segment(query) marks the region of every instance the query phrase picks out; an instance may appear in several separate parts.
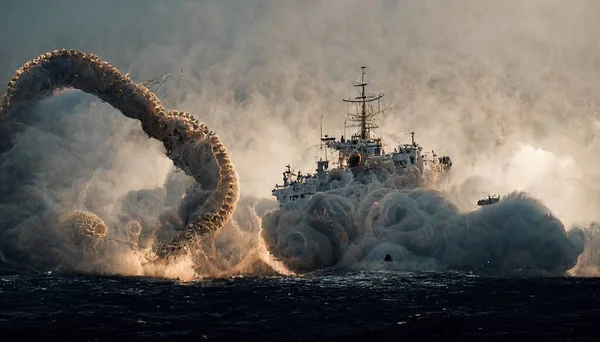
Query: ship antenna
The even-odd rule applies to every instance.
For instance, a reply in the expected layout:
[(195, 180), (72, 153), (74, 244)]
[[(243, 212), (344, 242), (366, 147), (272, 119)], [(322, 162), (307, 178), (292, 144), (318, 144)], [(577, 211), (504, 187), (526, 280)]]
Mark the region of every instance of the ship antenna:
[(323, 122), (322, 124), (323, 118), (323, 114), (321, 114), (320, 121), (320, 137), (322, 140), (323, 136)]
[(323, 114), (321, 114), (320, 121), (320, 160), (322, 160), (323, 154)]

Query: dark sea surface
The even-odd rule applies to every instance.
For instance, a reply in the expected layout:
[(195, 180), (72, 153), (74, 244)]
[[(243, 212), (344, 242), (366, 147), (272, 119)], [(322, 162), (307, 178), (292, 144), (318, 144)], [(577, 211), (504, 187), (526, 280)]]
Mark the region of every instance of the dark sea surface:
[(181, 283), (176, 281), (139, 278), (84, 276), (46, 274), (20, 274), (5, 271), (0, 273), (0, 341), (47, 340), (100, 341), (156, 340), (161, 341), (190, 340), (314, 340), (325, 341), (422, 339), (489, 341), (525, 339), (538, 341), (600, 341), (600, 280), (593, 278), (523, 276), (487, 276), (464, 273), (411, 273), (392, 271), (332, 271), (300, 277), (258, 278), (242, 277)]

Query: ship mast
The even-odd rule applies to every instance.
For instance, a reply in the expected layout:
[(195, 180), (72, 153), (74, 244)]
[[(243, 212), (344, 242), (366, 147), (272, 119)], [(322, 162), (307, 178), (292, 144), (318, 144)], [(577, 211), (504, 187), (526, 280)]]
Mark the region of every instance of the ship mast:
[(370, 138), (370, 130), (379, 127), (370, 121), (376, 115), (383, 112), (379, 107), (379, 104), (377, 111), (373, 111), (367, 112), (367, 102), (377, 101), (385, 95), (384, 93), (370, 94), (365, 93), (365, 88), (368, 84), (365, 80), (365, 71), (366, 67), (362, 65), (362, 73), (360, 82), (355, 82), (354, 87), (360, 88), (360, 96), (354, 97), (356, 98), (343, 99), (344, 102), (361, 104), (361, 109), (360, 113), (349, 113), (350, 121), (356, 122), (360, 122), (360, 138), (365, 140)]
[[(322, 161), (323, 159), (323, 153), (325, 153), (325, 161), (328, 161), (327, 150), (325, 149), (324, 151), (324, 145), (325, 147), (324, 141), (327, 141), (327, 139), (324, 139), (323, 132), (323, 114), (321, 114), (320, 123), (320, 141), (319, 148), (320, 150), (319, 161)], [(324, 137), (328, 138), (327, 136)]]

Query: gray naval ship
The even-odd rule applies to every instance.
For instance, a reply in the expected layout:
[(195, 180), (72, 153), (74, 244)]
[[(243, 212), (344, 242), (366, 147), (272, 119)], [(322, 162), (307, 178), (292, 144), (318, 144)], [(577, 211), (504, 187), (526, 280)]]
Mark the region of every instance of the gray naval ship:
[[(322, 127), (319, 147), (322, 152), (316, 164), (316, 172), (304, 174), (300, 171), (295, 172), (289, 163), (283, 173), (283, 185), (276, 184), (271, 194), (276, 197), (280, 207), (286, 210), (292, 210), (308, 203), (315, 193), (322, 192), (338, 187), (365, 173), (375, 173), (379, 170), (385, 169), (388, 173), (409, 176), (418, 187), (427, 181), (435, 181), (449, 172), (452, 166), (452, 162), (449, 156), (438, 157), (433, 150), (431, 154), (423, 153), (423, 147), (415, 141), (415, 131), (410, 131), (411, 142), (397, 145), (392, 152), (386, 154), (383, 139), (375, 135), (374, 131), (378, 126), (375, 120), (376, 116), (389, 109), (382, 109), (380, 103), (385, 93), (366, 92), (365, 69), (363, 65), (360, 79), (352, 85), (358, 90), (359, 95), (352, 98), (342, 99), (350, 106), (344, 125), (344, 133), (349, 127), (359, 128), (348, 137), (342, 136), (338, 139), (322, 134)], [(337, 162), (330, 162), (328, 154), (337, 155)], [(336, 167), (330, 169), (330, 164)]]

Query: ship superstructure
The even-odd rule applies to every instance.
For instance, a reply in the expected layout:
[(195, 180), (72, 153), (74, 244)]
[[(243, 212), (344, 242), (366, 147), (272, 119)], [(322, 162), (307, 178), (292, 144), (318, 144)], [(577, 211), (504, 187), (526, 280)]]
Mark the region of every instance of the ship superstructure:
[[(345, 124), (344, 133), (348, 127), (357, 127), (360, 129), (348, 138), (341, 136), (340, 140), (326, 136), (321, 138), (322, 142), (328, 147), (338, 152), (340, 167), (354, 167), (360, 165), (363, 160), (372, 157), (383, 156), (384, 152), (382, 139), (373, 135), (373, 129), (379, 128), (374, 119), (376, 115), (383, 113), (387, 109), (381, 109), (380, 103), (380, 99), (384, 97), (385, 93), (366, 93), (366, 87), (368, 84), (365, 80), (365, 71), (366, 67), (363, 66), (360, 80), (354, 83), (354, 87), (359, 88), (359, 95), (352, 98), (342, 99), (355, 111), (349, 110)], [(377, 105), (376, 108), (371, 104), (376, 101)]]
[[(415, 140), (415, 131), (410, 131), (411, 142), (397, 145), (393, 152), (385, 153), (383, 139), (375, 135), (374, 130), (378, 127), (374, 117), (392, 108), (382, 109), (380, 103), (385, 94), (366, 91), (365, 71), (366, 67), (362, 66), (361, 78), (352, 85), (358, 89), (358, 95), (353, 97), (342, 100), (350, 106), (344, 126), (344, 134), (349, 127), (359, 128), (347, 138), (343, 134), (339, 139), (321, 134), (320, 149), (329, 149), (338, 155), (337, 167), (338, 171), (348, 170), (355, 174), (377, 167), (383, 163), (392, 163), (394, 171), (399, 174), (409, 173), (415, 176), (419, 181), (423, 179), (424, 172), (427, 170), (436, 175), (450, 171), (452, 164), (451, 158), (447, 156), (439, 157), (432, 151), (431, 158), (423, 153), (423, 148)], [(326, 181), (333, 170), (329, 170), (330, 161), (325, 153), (325, 158), (321, 157), (317, 162), (317, 168), (313, 174), (303, 174), (299, 171), (295, 172), (288, 164), (283, 174), (283, 184), (275, 186), (272, 192), (284, 209), (292, 209), (308, 202), (315, 193), (327, 190)]]

